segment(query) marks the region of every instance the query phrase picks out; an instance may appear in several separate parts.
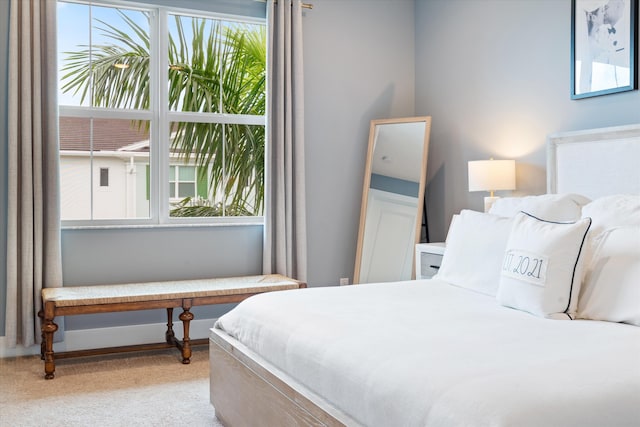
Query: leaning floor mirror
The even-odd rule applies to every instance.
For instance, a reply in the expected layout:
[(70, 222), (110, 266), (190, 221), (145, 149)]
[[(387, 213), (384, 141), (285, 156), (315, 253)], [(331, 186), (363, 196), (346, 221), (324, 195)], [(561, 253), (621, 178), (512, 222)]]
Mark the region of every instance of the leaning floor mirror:
[(371, 123), (362, 197), (361, 212), (353, 283), (366, 283), (411, 280), (414, 276), (414, 256), (415, 244), (419, 241), (422, 221), (431, 116), (394, 119), (371, 120)]

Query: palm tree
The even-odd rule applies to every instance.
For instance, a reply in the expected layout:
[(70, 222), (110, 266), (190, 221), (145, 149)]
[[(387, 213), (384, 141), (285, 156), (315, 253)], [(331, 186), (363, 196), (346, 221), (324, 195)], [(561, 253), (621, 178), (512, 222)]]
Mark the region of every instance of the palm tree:
[[(182, 17), (175, 15), (175, 34), (169, 33), (169, 87), (168, 94), (169, 110), (176, 111), (256, 115), (265, 115), (265, 92), (266, 34), (263, 26), (248, 27), (192, 17)], [(202, 179), (209, 178), (211, 201), (221, 194), (224, 203), (215, 204), (209, 200), (186, 198), (172, 208), (171, 216), (260, 215), (264, 201), (264, 127), (235, 124), (218, 124), (191, 122), (176, 122), (171, 124), (171, 152), (185, 162), (194, 161)], [(122, 11), (117, 11), (130, 31), (125, 31), (100, 19), (98, 28), (111, 43), (91, 46), (79, 46), (81, 50), (69, 52), (62, 70), (63, 91), (80, 95), (82, 102), (88, 99), (94, 107), (149, 109), (150, 36), (144, 29)], [(187, 38), (184, 23), (190, 24), (191, 39)]]

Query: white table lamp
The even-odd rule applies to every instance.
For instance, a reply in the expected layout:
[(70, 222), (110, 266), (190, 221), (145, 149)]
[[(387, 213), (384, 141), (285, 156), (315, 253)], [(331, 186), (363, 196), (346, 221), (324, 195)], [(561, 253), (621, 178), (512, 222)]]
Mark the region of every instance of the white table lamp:
[(490, 191), (490, 196), (484, 198), (484, 211), (488, 212), (492, 205), (498, 197), (494, 197), (494, 191), (503, 190), (513, 190), (516, 188), (515, 181), (515, 160), (492, 160), (468, 161), (468, 181), (469, 191)]

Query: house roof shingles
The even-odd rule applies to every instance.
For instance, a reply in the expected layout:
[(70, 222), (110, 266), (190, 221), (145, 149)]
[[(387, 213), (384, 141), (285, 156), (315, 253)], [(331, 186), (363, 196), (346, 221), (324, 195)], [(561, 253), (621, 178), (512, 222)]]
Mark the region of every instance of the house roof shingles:
[[(131, 144), (149, 140), (149, 133), (145, 128), (138, 129), (136, 121), (125, 119), (96, 119), (73, 117), (60, 117), (59, 128), (60, 151), (90, 151), (91, 122), (93, 121), (93, 151), (116, 151)], [(143, 147), (132, 151), (149, 151), (148, 144)]]

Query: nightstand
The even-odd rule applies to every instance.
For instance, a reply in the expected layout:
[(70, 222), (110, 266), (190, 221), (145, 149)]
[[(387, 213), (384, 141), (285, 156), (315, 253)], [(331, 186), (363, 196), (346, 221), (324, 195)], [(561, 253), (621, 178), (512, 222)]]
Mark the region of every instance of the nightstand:
[(445, 249), (445, 242), (437, 242), (435, 243), (423, 243), (417, 244), (415, 248), (416, 254), (415, 266), (416, 270), (415, 275), (416, 279), (429, 279), (437, 273), (442, 261)]

